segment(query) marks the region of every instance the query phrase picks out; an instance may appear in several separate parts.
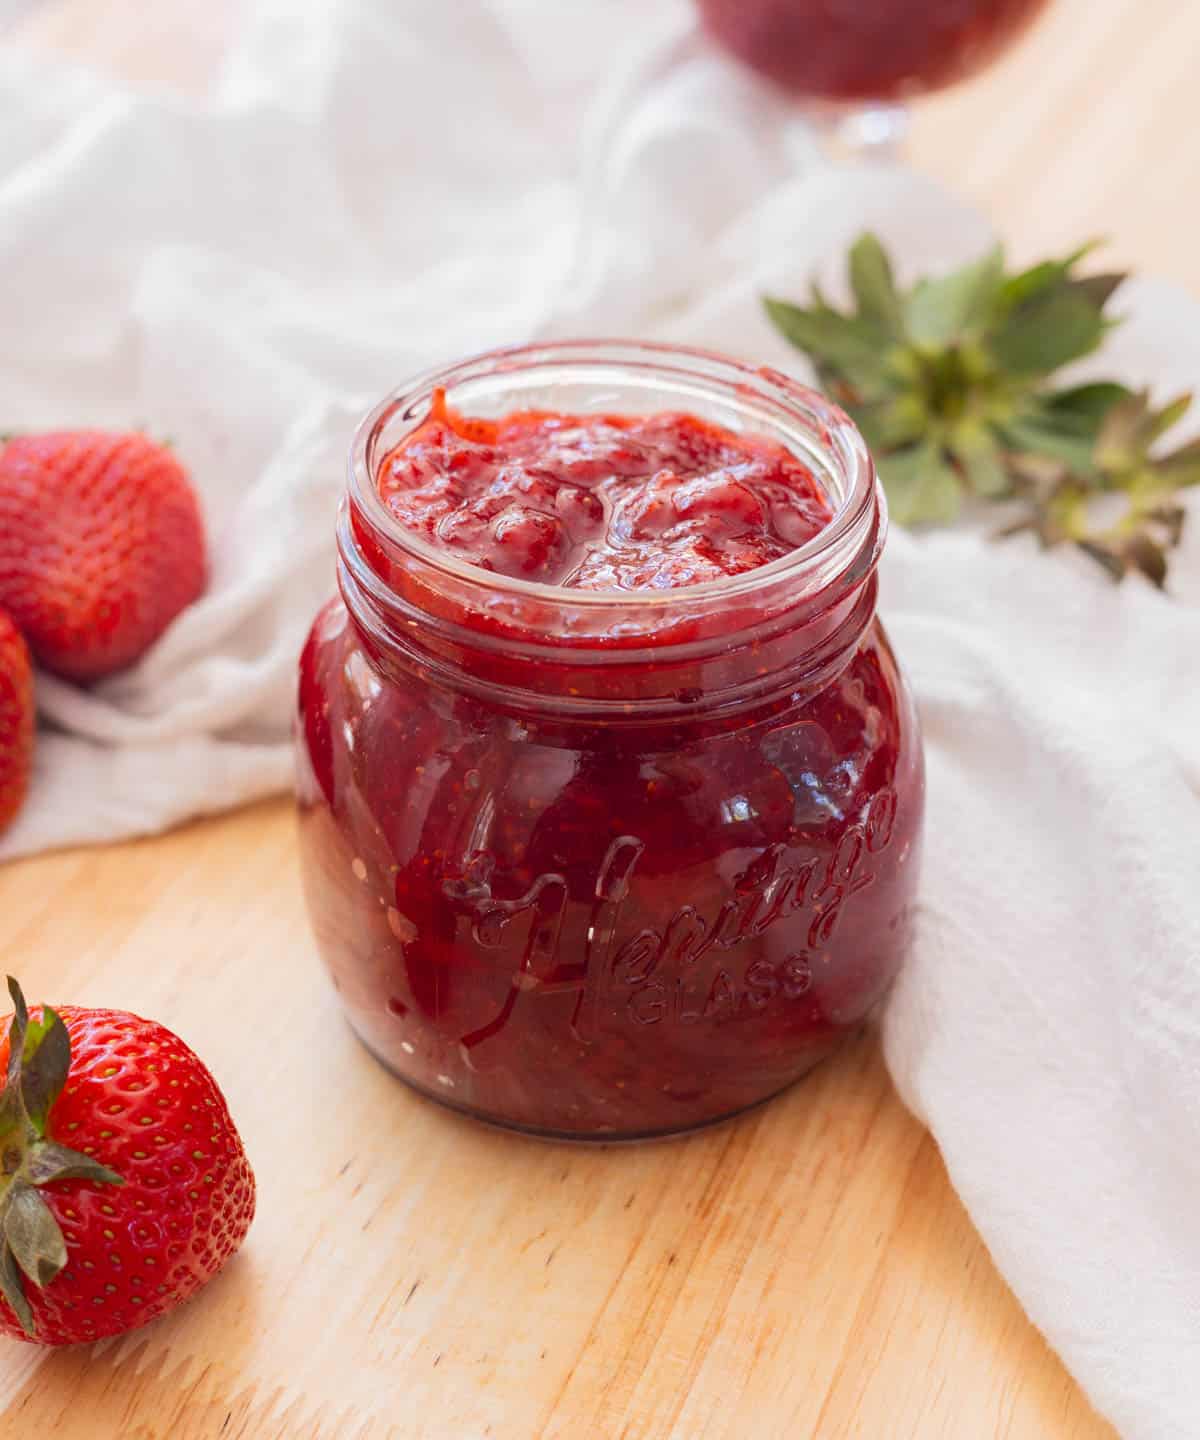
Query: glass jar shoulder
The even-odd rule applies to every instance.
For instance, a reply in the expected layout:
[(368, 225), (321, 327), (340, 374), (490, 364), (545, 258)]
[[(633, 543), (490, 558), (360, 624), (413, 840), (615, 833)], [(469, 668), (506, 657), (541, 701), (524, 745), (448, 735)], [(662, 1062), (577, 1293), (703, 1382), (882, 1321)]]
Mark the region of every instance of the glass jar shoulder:
[(549, 727), (409, 677), (409, 684), (380, 670), (337, 605), (322, 611), (305, 652), (301, 683), (302, 778), (352, 827), (365, 828), (401, 869), (423, 855), (436, 854), (444, 868), (464, 868), (485, 854), (518, 885), (577, 864), (596, 864), (616, 836), (631, 836), (640, 844), (642, 872), (684, 869), (725, 852), (751, 853), (769, 846), (827, 849), (850, 826), (886, 826), (898, 806), (909, 807), (920, 784), (920, 748), (912, 702), (882, 628), (873, 625), (840, 675), (815, 696), (799, 698), (759, 719), (712, 733), (681, 726)]

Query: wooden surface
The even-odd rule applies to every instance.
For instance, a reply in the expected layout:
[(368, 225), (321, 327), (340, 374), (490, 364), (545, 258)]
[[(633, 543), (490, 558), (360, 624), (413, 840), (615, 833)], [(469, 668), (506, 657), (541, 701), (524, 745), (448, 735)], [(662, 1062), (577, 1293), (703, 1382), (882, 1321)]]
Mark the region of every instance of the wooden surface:
[[(0, 1351), (0, 1435), (51, 1434), (59, 1440), (198, 1440), (202, 1437), (477, 1440), (821, 1437), (1080, 1440), (1111, 1436), (1007, 1292), (950, 1187), (934, 1143), (894, 1097), (873, 1038), (866, 1038), (780, 1101), (727, 1127), (669, 1144), (606, 1151), (547, 1145), (495, 1133), (445, 1114), (398, 1087), (350, 1040), (316, 960), (298, 892), (291, 811), (280, 802), (143, 843), (51, 856), (0, 870), (0, 948), (33, 997), (136, 1008), (178, 1029), (211, 1063), (227, 1092), (260, 1178), (260, 1214), (243, 1255), (192, 1306), (119, 1344), (48, 1356), (10, 1344)], [(1022, 51), (971, 86), (921, 107), (914, 129), (915, 162), (991, 210), (1022, 258), (1096, 232), (1112, 236), (1114, 256), (1194, 285), (1199, 267), (1189, 224), (1200, 172), (1193, 73), (1200, 51), (1200, 7), (1174, 0), (1061, 0)], [(238, 7), (234, 0), (68, 0), (9, 27), (6, 42), (65, 50), (154, 88), (200, 89), (220, 57)]]
[(595, 1150), (509, 1137), (447, 1114), (396, 1085), (348, 1035), (314, 955), (298, 888), (290, 807), (280, 802), (150, 841), (14, 864), (0, 872), (4, 954), (34, 995), (139, 1009), (177, 1029), (207, 1059), (223, 1084), (260, 1178), (260, 1213), (242, 1256), (190, 1306), (101, 1354), (63, 1353), (44, 1358), (13, 1344), (0, 1351), (0, 1435), (37, 1421), (57, 1440), (175, 1440), (386, 1436), (500, 1440), (691, 1437), (1094, 1437), (1106, 1433), (1004, 1287), (947, 1183), (934, 1143), (898, 1104), (870, 1038), (771, 1105), (731, 1125), (669, 1144)]

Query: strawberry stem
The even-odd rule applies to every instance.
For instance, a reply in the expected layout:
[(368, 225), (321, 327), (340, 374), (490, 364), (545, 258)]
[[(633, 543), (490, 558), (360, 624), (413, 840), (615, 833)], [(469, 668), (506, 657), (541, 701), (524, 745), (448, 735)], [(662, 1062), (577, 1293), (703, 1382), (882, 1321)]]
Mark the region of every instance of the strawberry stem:
[(28, 1336), (36, 1336), (36, 1326), (25, 1287), (26, 1280), (42, 1289), (54, 1281), (68, 1263), (68, 1252), (60, 1227), (39, 1190), (43, 1186), (72, 1178), (104, 1184), (123, 1185), (122, 1176), (86, 1155), (62, 1145), (46, 1135), (50, 1113), (67, 1080), (71, 1062), (70, 1036), (59, 1014), (44, 1005), (39, 1019), (31, 1019), (20, 985), (10, 976), (7, 984), (15, 1008), (9, 1032), (9, 1058), (5, 1085), (0, 1094), (0, 1292)]

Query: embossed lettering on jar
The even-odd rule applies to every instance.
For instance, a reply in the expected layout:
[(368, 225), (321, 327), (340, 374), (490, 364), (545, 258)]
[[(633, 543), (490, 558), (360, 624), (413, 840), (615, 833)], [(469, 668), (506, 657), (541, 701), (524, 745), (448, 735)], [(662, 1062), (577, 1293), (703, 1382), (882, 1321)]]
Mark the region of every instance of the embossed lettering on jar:
[[(911, 698), (875, 613), (877, 563), (885, 527), (882, 496), (859, 435), (841, 411), (781, 375), (670, 347), (591, 342), (496, 353), (417, 380), (368, 415), (355, 442), (338, 535), (340, 596), (317, 617), (301, 661), (297, 745), (305, 890), (320, 947), (355, 1031), (385, 1064), (419, 1090), (488, 1120), (574, 1138), (638, 1137), (686, 1129), (733, 1114), (787, 1086), (862, 1025), (902, 964), (916, 882), (923, 803), (922, 751)], [(469, 537), (465, 554), (387, 504), (390, 467), (444, 396), (494, 451), (508, 418), (533, 411), (576, 417), (603, 412), (637, 428), (687, 415), (773, 455), (783, 447), (825, 508), (806, 539), (747, 563), (744, 534), (706, 551), (719, 573), (639, 589), (662, 557), (640, 553), (579, 560), (602, 588), (571, 587), (567, 550), (554, 551), (555, 585), (530, 580), (492, 551), (457, 517), (443, 532)]]

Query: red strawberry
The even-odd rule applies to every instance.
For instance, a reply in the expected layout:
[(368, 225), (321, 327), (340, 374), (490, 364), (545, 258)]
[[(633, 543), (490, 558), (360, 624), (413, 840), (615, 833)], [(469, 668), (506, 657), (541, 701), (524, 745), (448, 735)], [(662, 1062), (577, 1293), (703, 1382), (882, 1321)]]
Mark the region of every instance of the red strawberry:
[(222, 1095), (209, 1071), (183, 1042), (162, 1026), (122, 1011), (43, 1007), (30, 1015), (16, 981), (8, 981), (15, 1008), (8, 1040), (0, 1044), (0, 1066), (7, 1064), (7, 1081), (0, 1095), (0, 1333), (50, 1346), (89, 1342), (142, 1325), (191, 1296), (220, 1270), (243, 1241), (255, 1210), (255, 1181)]
[(99, 679), (135, 663), (179, 613), (202, 593), (206, 577), (206, 550), (201, 514), (187, 473), (171, 451), (139, 435), (81, 431), (17, 437), (0, 449), (0, 608), (7, 609), (23, 633), (38, 664), (77, 682)]
[(34, 740), (34, 712), (32, 675), (29, 654), (24, 641), (9, 617), (0, 610), (0, 832), (5, 829), (22, 805), (27, 787)]

